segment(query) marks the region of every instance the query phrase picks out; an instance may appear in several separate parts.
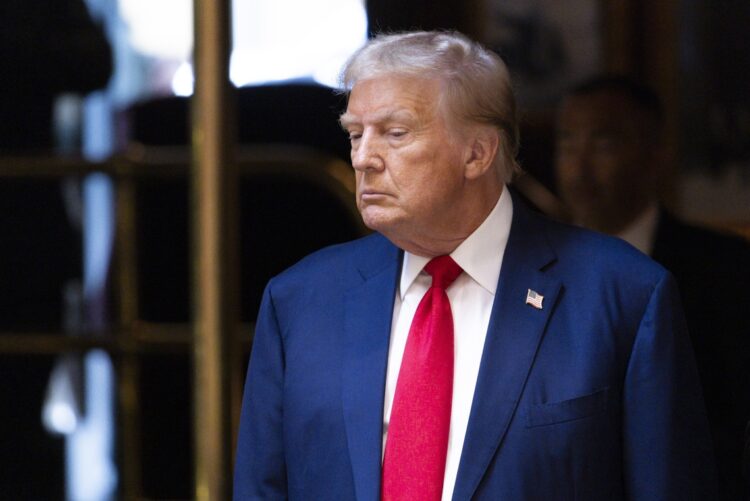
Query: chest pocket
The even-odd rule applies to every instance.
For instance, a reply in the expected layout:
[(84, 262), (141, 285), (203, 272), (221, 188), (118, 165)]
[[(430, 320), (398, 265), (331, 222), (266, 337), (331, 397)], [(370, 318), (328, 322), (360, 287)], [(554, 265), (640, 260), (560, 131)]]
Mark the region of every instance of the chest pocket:
[(606, 388), (594, 393), (554, 403), (534, 404), (527, 409), (526, 416), (526, 427), (536, 427), (571, 421), (602, 413), (606, 410), (608, 398), (608, 389)]

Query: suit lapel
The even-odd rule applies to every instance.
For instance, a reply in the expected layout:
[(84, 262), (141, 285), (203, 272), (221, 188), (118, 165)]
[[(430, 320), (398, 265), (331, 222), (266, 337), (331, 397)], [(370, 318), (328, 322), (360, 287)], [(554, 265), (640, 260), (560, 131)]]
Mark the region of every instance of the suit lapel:
[(364, 282), (348, 291), (345, 299), (344, 354), (342, 377), (342, 398), (343, 410), (357, 500), (378, 500), (380, 491), (383, 406), (385, 380), (393, 306), (399, 270), (399, 251), (389, 244), (387, 248), (379, 254), (365, 256), (368, 264), (359, 269)]
[[(502, 442), (518, 403), (549, 318), (554, 308), (561, 285), (559, 281), (545, 274), (541, 269), (555, 260), (555, 255), (546, 239), (541, 221), (518, 202), (518, 197), (514, 197), (514, 217), (504, 257), (476, 386), (472, 407), (453, 496), (456, 500), (470, 499)], [(529, 289), (543, 295), (542, 310), (524, 303)]]

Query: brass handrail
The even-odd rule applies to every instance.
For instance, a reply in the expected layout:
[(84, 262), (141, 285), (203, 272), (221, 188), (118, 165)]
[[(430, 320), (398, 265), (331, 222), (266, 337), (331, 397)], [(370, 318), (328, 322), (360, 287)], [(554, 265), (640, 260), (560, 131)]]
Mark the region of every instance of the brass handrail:
[[(185, 352), (193, 341), (190, 323), (158, 323), (141, 321), (128, 325), (117, 325), (93, 334), (83, 334), (72, 336), (62, 332), (38, 331), (0, 331), (0, 355), (41, 354), (54, 354), (68, 352), (79, 352), (97, 348), (105, 349), (114, 354), (128, 353), (133, 354), (160, 352)], [(235, 342), (249, 348), (254, 328), (253, 323), (242, 323), (236, 330)]]
[[(113, 355), (118, 368), (119, 433), (128, 447), (121, 447), (121, 496), (126, 499), (142, 498), (140, 459), (140, 422), (137, 390), (139, 377), (138, 357), (143, 353), (185, 352), (196, 347), (194, 325), (143, 322), (139, 318), (137, 273), (136, 189), (138, 180), (153, 179), (186, 178), (190, 173), (190, 150), (185, 147), (142, 147), (135, 145), (126, 152), (103, 162), (87, 162), (80, 158), (42, 156), (0, 157), (0, 179), (49, 179), (85, 176), (94, 173), (104, 173), (114, 178), (116, 187), (117, 225), (112, 277), (116, 284), (116, 322), (104, 331), (73, 336), (50, 332), (0, 332), (0, 355), (54, 354), (69, 352), (81, 352), (97, 348), (104, 349)], [(239, 178), (256, 176), (275, 175), (316, 184), (337, 198), (362, 234), (367, 231), (358, 216), (354, 200), (354, 179), (351, 167), (345, 162), (311, 148), (291, 145), (259, 145), (237, 148), (237, 169)], [(228, 423), (221, 433), (230, 434), (235, 430), (238, 419), (239, 397), (243, 376), (240, 372), (242, 354), (248, 352), (253, 330), (253, 325), (233, 323), (223, 342), (234, 348), (230, 370), (232, 381), (227, 384), (235, 396), (229, 407), (212, 411)], [(214, 465), (208, 465), (213, 472), (196, 472), (203, 486), (207, 486), (206, 474), (213, 475), (211, 481), (220, 486), (196, 487), (196, 497), (222, 499), (228, 496), (231, 460), (229, 455), (220, 470)], [(230, 455), (234, 438), (224, 437), (218, 447), (214, 438), (209, 445), (222, 450), (216, 454)], [(200, 460), (202, 453), (196, 450), (196, 466), (204, 471), (206, 463)], [(211, 494), (216, 488), (221, 489), (222, 494)], [(203, 398), (196, 395), (196, 402), (204, 402)]]

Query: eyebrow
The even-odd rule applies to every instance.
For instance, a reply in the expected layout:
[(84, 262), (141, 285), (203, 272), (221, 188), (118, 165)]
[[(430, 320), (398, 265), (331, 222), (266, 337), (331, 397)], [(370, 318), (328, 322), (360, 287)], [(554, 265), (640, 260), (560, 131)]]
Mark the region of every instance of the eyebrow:
[(344, 112), (339, 118), (339, 123), (342, 128), (346, 130), (351, 125), (357, 122), (357, 120), (354, 115), (348, 112)]
[[(381, 114), (375, 114), (374, 118), (372, 121), (377, 124), (381, 124), (394, 121), (422, 122), (415, 114), (405, 109), (386, 111)], [(346, 111), (340, 116), (339, 121), (342, 128), (346, 129), (350, 126), (361, 123), (361, 120), (355, 115)]]

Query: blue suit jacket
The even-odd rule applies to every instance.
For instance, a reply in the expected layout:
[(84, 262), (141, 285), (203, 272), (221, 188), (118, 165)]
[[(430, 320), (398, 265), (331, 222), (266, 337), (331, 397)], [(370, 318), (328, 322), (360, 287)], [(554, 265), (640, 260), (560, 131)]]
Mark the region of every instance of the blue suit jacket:
[[(709, 435), (693, 358), (673, 280), (663, 268), (619, 240), (548, 221), (525, 209), (515, 196), (514, 215), (485, 344), (453, 499), (520, 500), (675, 500), (712, 499), (715, 485)], [(380, 492), (383, 399), (393, 304), (400, 273), (402, 252), (378, 234), (357, 241), (325, 249), (306, 258), (268, 283), (260, 311), (245, 391), (235, 468), (234, 499), (378, 500)], [(542, 310), (524, 304), (528, 288), (544, 296)]]

